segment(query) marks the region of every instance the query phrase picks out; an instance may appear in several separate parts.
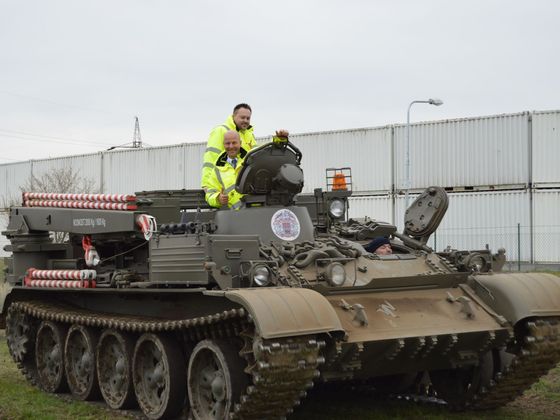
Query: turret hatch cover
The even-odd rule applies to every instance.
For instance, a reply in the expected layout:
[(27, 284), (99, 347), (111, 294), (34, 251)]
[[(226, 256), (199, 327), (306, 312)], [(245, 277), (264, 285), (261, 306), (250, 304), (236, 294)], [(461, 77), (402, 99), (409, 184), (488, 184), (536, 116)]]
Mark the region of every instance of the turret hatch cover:
[(428, 188), (422, 193), (421, 193), (405, 212), (404, 229), (405, 234), (415, 238), (424, 238), (428, 237), (436, 230), (445, 214), (448, 207), (448, 196), (443, 188), (433, 186)]

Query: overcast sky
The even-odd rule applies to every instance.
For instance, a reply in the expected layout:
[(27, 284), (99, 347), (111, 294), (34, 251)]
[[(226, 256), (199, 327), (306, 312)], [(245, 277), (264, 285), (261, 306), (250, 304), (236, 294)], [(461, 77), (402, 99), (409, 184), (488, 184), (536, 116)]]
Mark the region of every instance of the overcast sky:
[(443, 106), (414, 105), (412, 121), (433, 120), (537, 110), (560, 109), (559, 1), (552, 0), (467, 1), (331, 0), (144, 1), (0, 0), (0, 163), (94, 152), (132, 141), (135, 115), (139, 117), (143, 141), (153, 146), (205, 140), (210, 129), (224, 121), (235, 103), (248, 102), (252, 107), (256, 136), (270, 135), (276, 128), (286, 128), (295, 133), (375, 126), (406, 122), (406, 109), (411, 100), (438, 97), (445, 102)]

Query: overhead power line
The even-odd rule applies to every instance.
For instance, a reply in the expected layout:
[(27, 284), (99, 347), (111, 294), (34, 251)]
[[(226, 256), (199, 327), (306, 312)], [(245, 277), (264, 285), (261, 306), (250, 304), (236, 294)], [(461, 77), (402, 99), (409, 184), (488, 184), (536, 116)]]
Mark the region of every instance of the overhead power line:
[[(48, 142), (68, 144), (86, 145), (99, 146), (105, 147), (111, 145), (107, 143), (94, 142), (76, 139), (45, 135), (36, 134), (32, 133), (13, 130), (3, 129), (0, 128), (0, 136), (5, 137), (17, 138), (29, 141), (42, 142)], [(29, 138), (22, 136), (37, 137), (37, 139)]]
[(122, 118), (125, 114), (120, 114), (110, 111), (76, 105), (62, 103), (48, 99), (44, 99), (36, 97), (18, 93), (0, 90), (0, 94), (4, 94), (40, 102), (61, 107), (73, 109), (78, 109), (90, 112), (97, 112), (115, 116)]

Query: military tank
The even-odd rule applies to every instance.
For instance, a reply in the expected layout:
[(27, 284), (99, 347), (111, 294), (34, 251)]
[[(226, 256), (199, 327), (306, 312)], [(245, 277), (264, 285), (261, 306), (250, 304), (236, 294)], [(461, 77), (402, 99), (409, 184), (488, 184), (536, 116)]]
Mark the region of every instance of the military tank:
[[(291, 142), (269, 143), (248, 153), (235, 188), (244, 195), (244, 208), (238, 211), (209, 209), (200, 190), (147, 191), (131, 195), (108, 195), (25, 193), (22, 206), (11, 208), (9, 225), (4, 233), (11, 242), (0, 302), (9, 352), (27, 379), (48, 393), (68, 392), (83, 400), (103, 399), (113, 410), (139, 406), (148, 419), (170, 418), (184, 410), (195, 419), (270, 418), (287, 416), (316, 383), (373, 383), (385, 391), (405, 389), (419, 376), (429, 377), (434, 390), (454, 408), (493, 409), (510, 401), (560, 361), (560, 279), (548, 274), (508, 274), (496, 272), (476, 259), (469, 265), (462, 253), (439, 255), (425, 245), (447, 209), (447, 196), (441, 188), (429, 187), (407, 210), (405, 230), (400, 234), (394, 225), (373, 220), (346, 221), (348, 190), (316, 191), (310, 196), (298, 195), (303, 188), (302, 154)], [(362, 245), (376, 236), (390, 236), (395, 253), (383, 257), (366, 251)], [(69, 235), (63, 243), (52, 242), (50, 232), (64, 232)]]

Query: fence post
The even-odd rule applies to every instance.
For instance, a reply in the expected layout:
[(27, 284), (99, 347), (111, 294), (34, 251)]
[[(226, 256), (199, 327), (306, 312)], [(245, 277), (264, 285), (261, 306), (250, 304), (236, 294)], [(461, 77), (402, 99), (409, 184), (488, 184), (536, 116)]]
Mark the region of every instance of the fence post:
[(520, 223), (518, 223), (517, 226), (517, 233), (518, 257), (518, 271), (521, 271), (521, 246), (520, 242), (521, 234), (520, 227)]

